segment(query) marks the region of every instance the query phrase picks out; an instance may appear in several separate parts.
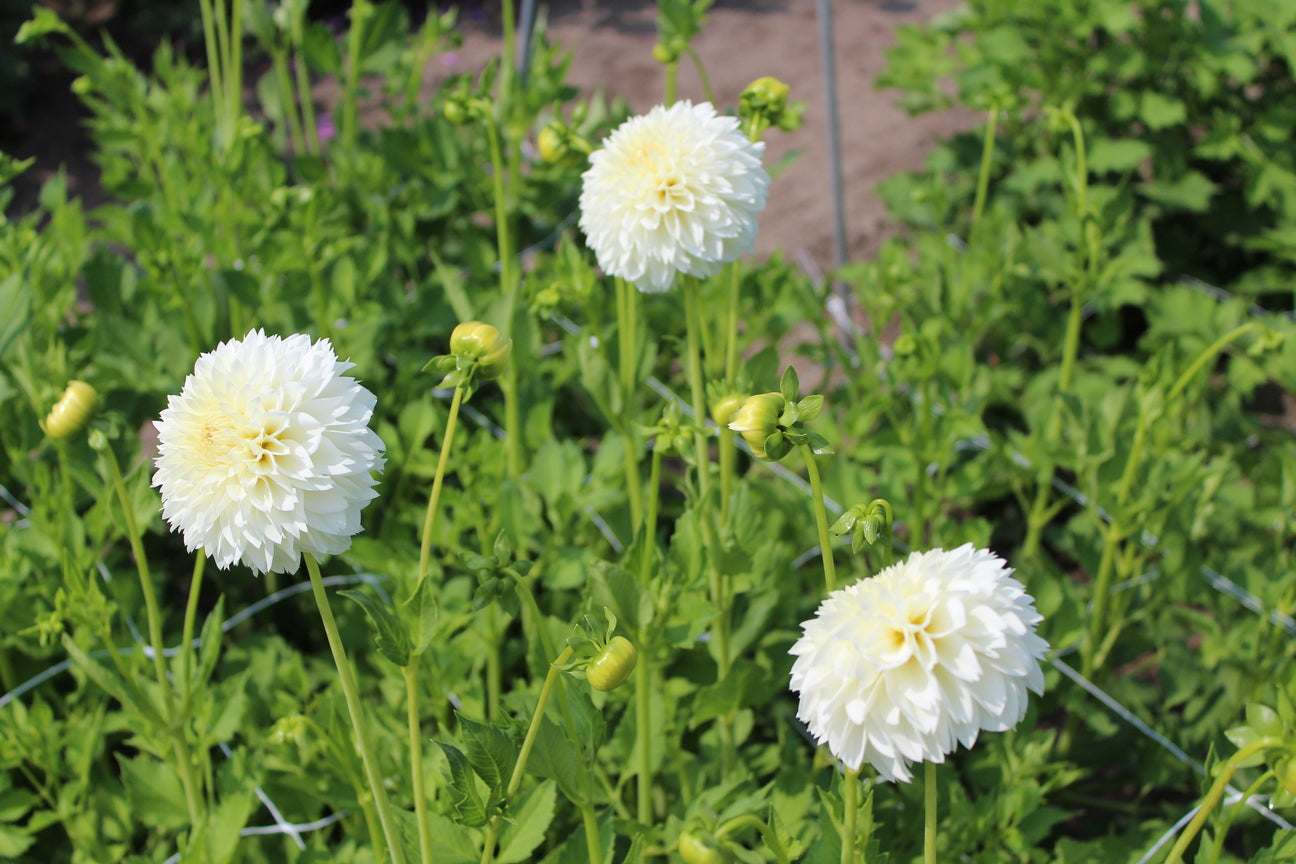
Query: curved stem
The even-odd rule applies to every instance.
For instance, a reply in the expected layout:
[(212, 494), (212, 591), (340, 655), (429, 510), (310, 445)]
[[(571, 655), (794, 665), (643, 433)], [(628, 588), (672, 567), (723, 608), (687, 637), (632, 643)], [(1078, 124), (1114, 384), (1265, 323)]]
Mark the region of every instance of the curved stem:
[(623, 435), (625, 442), (624, 466), (633, 530), (637, 531), (643, 520), (643, 496), (639, 471), (639, 449), (638, 436), (635, 424), (635, 402), (638, 347), (637, 314), (637, 289), (619, 277), (615, 279), (617, 312), (619, 377), (622, 400)]
[(802, 444), (800, 448), (806, 464), (808, 477), (812, 490), (813, 507), (817, 528), (827, 591), (835, 591), (836, 575), (823, 492), (821, 481), (814, 459), (814, 455), (809, 446)]
[(1173, 846), (1163, 864), (1178, 864), (1188, 847), (1199, 832), (1212, 811), (1222, 798), (1236, 770), (1248, 759), (1256, 753), (1273, 746), (1280, 746), (1282, 742), (1278, 739), (1267, 736), (1256, 740), (1241, 748), (1220, 766), (1216, 777), (1193, 818)]
[(857, 852), (857, 827), (859, 804), (859, 790), (860, 784), (858, 771), (848, 769), (843, 776), (844, 794), (844, 821), (840, 860), (841, 864), (855, 864), (859, 859)]
[(412, 786), (419, 841), (421, 864), (432, 864), (434, 856), (426, 805), (425, 777), (423, 767), (423, 744), (421, 730), (421, 720), (418, 704), (418, 681), (417, 670), (421, 655), (412, 653), (409, 663), (402, 669), (406, 687), (407, 715)]
[(1223, 846), (1229, 830), (1239, 814), (1246, 806), (1251, 797), (1259, 792), (1263, 785), (1275, 778), (1273, 770), (1267, 770), (1256, 779), (1242, 794), (1224, 816), (1214, 833), (1207, 864), (1217, 864), (1221, 856)]
[(716, 838), (723, 838), (736, 831), (746, 827), (756, 828), (761, 834), (764, 841), (774, 855), (779, 864), (790, 864), (790, 859), (785, 849), (779, 840), (777, 834), (768, 823), (751, 814), (747, 814), (731, 820), (716, 831)]
[(699, 55), (692, 45), (688, 45), (686, 52), (694, 62), (706, 100), (714, 105), (715, 103), (715, 95), (702, 61)]
[(935, 763), (929, 761), (924, 763), (924, 798), (925, 808), (924, 831), (924, 864), (936, 864), (936, 839), (938, 792)]
[(969, 245), (975, 235), (983, 212), (987, 196), (990, 171), (992, 165), (999, 108), (995, 105), (991, 107), (983, 137), (983, 150), (970, 225), (968, 235)]
[(429, 573), (432, 536), (445, 470), (452, 445), (459, 411), (463, 397), (463, 388), (459, 384), (454, 391), (446, 423), (445, 431), (426, 511), (422, 532), (418, 573), (416, 583), (410, 599), (417, 595)]
[(308, 571), (315, 601), (319, 610), (355, 733), (356, 748), (360, 755), (393, 864), (405, 864), (404, 851), (381, 774), (378, 769), (354, 673), (341, 640), (317, 563), (312, 555), (306, 552), (303, 556)]
[(1259, 325), (1254, 322), (1249, 322), (1233, 329), (1206, 348), (1180, 376), (1167, 394), (1165, 401), (1167, 405), (1177, 399), (1195, 376), (1220, 352), (1231, 342), (1249, 330), (1257, 329)]

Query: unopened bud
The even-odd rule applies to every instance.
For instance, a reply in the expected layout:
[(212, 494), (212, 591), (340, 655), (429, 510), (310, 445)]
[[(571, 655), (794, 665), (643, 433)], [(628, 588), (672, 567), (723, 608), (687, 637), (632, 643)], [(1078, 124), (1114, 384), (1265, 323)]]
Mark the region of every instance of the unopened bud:
[(459, 324), (452, 332), (450, 340), (450, 349), (452, 354), (464, 357), (475, 362), (479, 377), (483, 379), (495, 378), (502, 371), (511, 353), (511, 340), (503, 338), (497, 329), (491, 325), (477, 321), (470, 321)]
[(69, 382), (61, 398), (52, 408), (45, 419), (44, 429), (51, 438), (62, 440), (74, 437), (83, 431), (95, 414), (100, 404), (99, 396), (92, 386), (82, 381), (74, 380)]
[(734, 414), (728, 427), (742, 436), (751, 449), (753, 454), (761, 459), (768, 459), (765, 446), (766, 440), (772, 435), (779, 432), (779, 420), (786, 406), (786, 401), (781, 393), (775, 391), (751, 396), (744, 400)]

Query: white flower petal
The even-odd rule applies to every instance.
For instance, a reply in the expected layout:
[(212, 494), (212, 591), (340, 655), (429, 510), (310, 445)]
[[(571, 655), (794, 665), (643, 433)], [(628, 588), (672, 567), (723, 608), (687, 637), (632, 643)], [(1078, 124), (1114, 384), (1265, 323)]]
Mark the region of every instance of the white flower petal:
[(580, 225), (604, 272), (631, 281), (643, 292), (664, 292), (671, 287), (677, 272), (704, 278), (719, 272), (721, 265), (752, 251), (757, 230), (756, 214), (764, 208), (770, 179), (761, 164), (764, 143), (752, 143), (740, 132), (736, 117), (718, 116), (711, 104), (682, 101), (627, 120), (609, 136), (603, 147), (591, 154), (590, 167), (583, 176)]
[(874, 576), (829, 594), (790, 651), (794, 658), (790, 687), (799, 694), (798, 714), (814, 738), (855, 771), (867, 760), (886, 779), (904, 782), (911, 778), (910, 762), (940, 762), (959, 744), (971, 748), (981, 731), (1007, 731), (1023, 718), (1029, 691), (1041, 694), (1044, 682), (1040, 663), (1049, 646), (1034, 630), (1042, 619), (1029, 596), (1000, 557), (967, 544), (954, 550), (918, 553)]
[(260, 573), (296, 570), (303, 552), (333, 555), (346, 550), (360, 527), (360, 510), (375, 497), (376, 472), (381, 470), (383, 443), (368, 426), (376, 398), (344, 373), (353, 365), (337, 359), (327, 339), (312, 343), (304, 333), (282, 338), (254, 330), (242, 340), (231, 340), (199, 358), (178, 396), (172, 396), (157, 423), (159, 450), (152, 484), (161, 490), (164, 517), (190, 550), (202, 548), (222, 570), (239, 561)]

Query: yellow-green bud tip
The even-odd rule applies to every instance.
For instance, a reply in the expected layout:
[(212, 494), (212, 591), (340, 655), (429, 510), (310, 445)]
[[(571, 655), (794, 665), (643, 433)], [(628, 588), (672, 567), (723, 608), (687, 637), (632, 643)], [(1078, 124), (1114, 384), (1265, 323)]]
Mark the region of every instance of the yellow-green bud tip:
[(51, 438), (63, 440), (74, 437), (84, 430), (97, 411), (101, 400), (93, 387), (82, 381), (74, 380), (69, 382), (62, 396), (49, 412), (43, 424), (44, 429)]
[(634, 669), (637, 663), (637, 647), (623, 636), (613, 636), (603, 649), (585, 668), (586, 678), (594, 688), (603, 691), (610, 691), (624, 682)]
[(735, 414), (746, 398), (743, 394), (728, 394), (716, 400), (711, 407), (711, 418), (718, 426), (727, 427), (733, 419)]
[(771, 76), (764, 76), (753, 81), (743, 92), (741, 98), (750, 101), (755, 107), (759, 107), (771, 113), (781, 111), (786, 107), (791, 88), (785, 83)]
[(477, 321), (470, 321), (459, 324), (452, 332), (450, 340), (450, 349), (452, 354), (461, 356), (475, 362), (479, 377), (485, 379), (496, 377), (503, 369), (511, 353), (511, 340), (503, 338), (497, 329), (491, 325)]
[(768, 392), (746, 398), (734, 413), (728, 428), (742, 435), (756, 457), (762, 459), (768, 459), (765, 449), (765, 440), (779, 430), (779, 421), (786, 405), (783, 395), (777, 392)]

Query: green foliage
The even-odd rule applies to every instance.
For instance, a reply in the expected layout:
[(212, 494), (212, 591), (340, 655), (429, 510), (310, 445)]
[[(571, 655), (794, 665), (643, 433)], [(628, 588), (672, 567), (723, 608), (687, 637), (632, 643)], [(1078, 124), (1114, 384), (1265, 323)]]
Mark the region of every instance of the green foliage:
[[(684, 308), (678, 293), (638, 297), (631, 318), (573, 232), (580, 161), (531, 159), (529, 141), (554, 124), (597, 142), (625, 111), (599, 99), (575, 105), (564, 53), (540, 38), (527, 82), (497, 64), (423, 97), (423, 66), (454, 39), (453, 15), (432, 16), (414, 33), (401, 4), (356, 2), (345, 38), (307, 19), (304, 3), (250, 4), (246, 29), (267, 56), (254, 107), (230, 113), (211, 72), (161, 45), (146, 73), (110, 40), (84, 39), (43, 9), (23, 35), (55, 46), (78, 79), (110, 202), (87, 214), (59, 176), (46, 183), (38, 212), (0, 222), (0, 474), (8, 508), (0, 516), (0, 677), (6, 690), (66, 659), (72, 674), (0, 702), (0, 857), (35, 861), (376, 862), (391, 851), (314, 608), (238, 567), (197, 580), (192, 556), (161, 520), (150, 471), (152, 423), (201, 353), (252, 328), (329, 338), (378, 400), (372, 425), (387, 446), (382, 489), (351, 548), (324, 565), (354, 602), (336, 608), (393, 816), (396, 852), (415, 862), (430, 841), (440, 862), (676, 861), (688, 847), (734, 861), (839, 861), (847, 823), (869, 862), (917, 860), (922, 851), (922, 784), (847, 788), (796, 718), (787, 650), (824, 594), (811, 550), (819, 540), (808, 495), (754, 459), (701, 476), (695, 435), (719, 453), (728, 441), (646, 381), (683, 393)], [(1242, 748), (1237, 778), (1279, 806), (1290, 806), (1292, 698), (1296, 451), (1282, 410), (1296, 373), (1290, 290), (1296, 178), (1289, 136), (1295, 15), (1279, 2), (980, 1), (929, 26), (903, 30), (886, 78), (916, 111), (954, 102), (992, 112), (991, 133), (938, 148), (927, 173), (893, 178), (884, 191), (909, 233), (840, 272), (863, 316), (841, 332), (822, 313), (829, 296), (779, 257), (737, 274), (745, 363), (728, 375), (720, 344), (703, 345), (712, 399), (774, 395), (772, 458), (804, 443), (844, 513), (834, 529), (841, 585), (874, 574), (903, 550), (974, 543), (1002, 552), (1036, 600), (1054, 651), (1136, 716), (1213, 769)], [(1183, 762), (1052, 670), (1019, 729), (953, 752), (939, 769), (939, 860), (1136, 862), (1208, 789)], [(498, 383), (480, 379), (438, 476), (449, 411), (428, 366), (467, 320), (487, 322), (513, 345)], [(1289, 861), (1291, 833), (1223, 807), (1208, 827), (1201, 860)], [(49, 441), (39, 425), (70, 379), (90, 381), (105, 405), (87, 440)], [(296, 73), (342, 82), (338, 137), (322, 136)], [(709, 3), (661, 3), (662, 45), (685, 54)], [(603, 693), (573, 673), (611, 647), (638, 660), (621, 687)], [(242, 830), (270, 823), (261, 792), (293, 823), (347, 814), (292, 841)], [(135, 575), (148, 562), (166, 647), (197, 635), (192, 651), (145, 652), (148, 583)], [(700, 285), (708, 340), (725, 329), (728, 274)], [(362, 87), (389, 109), (383, 121), (347, 127)], [(635, 518), (625, 457), (657, 509)], [(430, 559), (421, 569), (417, 550), (427, 523)], [(1223, 300), (1183, 276), (1224, 285)], [(428, 519), (429, 487), (446, 481)], [(5, 182), (26, 166), (0, 163)]]

